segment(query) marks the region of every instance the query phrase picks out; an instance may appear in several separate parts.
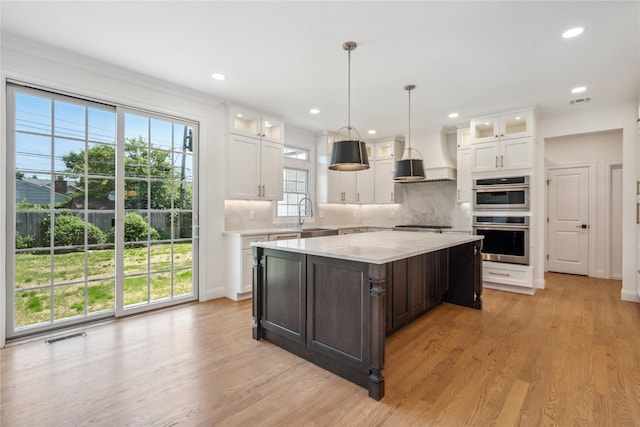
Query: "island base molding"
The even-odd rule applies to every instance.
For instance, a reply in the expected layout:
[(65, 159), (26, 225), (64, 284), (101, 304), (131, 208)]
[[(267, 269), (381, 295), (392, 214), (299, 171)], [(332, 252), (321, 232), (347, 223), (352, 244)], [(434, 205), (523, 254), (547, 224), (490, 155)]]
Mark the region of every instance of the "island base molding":
[[(384, 366), (386, 336), (423, 314), (443, 300), (481, 310), (481, 261), (478, 241), (453, 248), (454, 258), (449, 260), (450, 248), (384, 264), (372, 264), (268, 248), (254, 247), (253, 339), (264, 339), (366, 389), (371, 398), (381, 400), (385, 395)], [(428, 302), (434, 278), (439, 279), (437, 302)], [(402, 323), (388, 321), (392, 319), (402, 320)], [(406, 316), (400, 311), (409, 310)]]

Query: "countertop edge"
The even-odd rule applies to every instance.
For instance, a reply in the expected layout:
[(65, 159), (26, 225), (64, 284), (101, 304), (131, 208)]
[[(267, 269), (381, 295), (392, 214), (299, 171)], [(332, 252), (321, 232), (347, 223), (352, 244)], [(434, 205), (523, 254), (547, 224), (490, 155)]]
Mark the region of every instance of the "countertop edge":
[[(263, 242), (252, 242), (251, 246), (285, 251), (372, 264), (383, 264), (472, 242), (482, 240), (484, 236), (472, 235), (449, 234), (445, 241), (436, 241), (443, 239), (429, 236), (444, 236), (443, 234), (419, 232), (391, 231), (380, 235), (387, 239), (387, 246), (375, 243), (375, 239), (370, 238), (363, 242), (363, 235), (359, 235), (359, 239), (354, 239), (353, 235), (318, 237), (307, 239), (294, 239), (281, 241)], [(402, 246), (388, 247), (389, 238), (399, 243), (415, 243), (417, 237), (421, 242), (415, 247)], [(393, 251), (393, 255), (380, 255), (381, 251)], [(354, 252), (365, 252), (359, 254), (349, 253), (350, 249)], [(313, 239), (315, 242), (305, 242)], [(341, 249), (343, 254), (336, 251)], [(306, 243), (311, 243), (310, 248)], [(320, 243), (329, 242), (325, 245)]]

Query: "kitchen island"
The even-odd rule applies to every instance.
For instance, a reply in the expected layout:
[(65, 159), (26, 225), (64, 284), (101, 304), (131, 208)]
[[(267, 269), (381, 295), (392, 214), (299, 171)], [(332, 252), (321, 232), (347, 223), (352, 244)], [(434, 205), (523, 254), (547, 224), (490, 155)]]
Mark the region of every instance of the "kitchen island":
[(482, 291), (481, 236), (397, 231), (384, 231), (371, 233), (252, 243), (254, 259), (253, 302), (253, 338), (267, 340), (367, 389), (370, 397), (379, 400), (384, 396), (384, 338), (444, 301), (477, 309), (482, 309)]

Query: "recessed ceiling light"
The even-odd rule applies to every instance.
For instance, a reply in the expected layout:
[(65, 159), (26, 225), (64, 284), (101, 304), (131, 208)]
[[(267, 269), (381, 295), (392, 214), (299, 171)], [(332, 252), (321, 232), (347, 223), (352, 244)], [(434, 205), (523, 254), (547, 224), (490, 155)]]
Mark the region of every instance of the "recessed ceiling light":
[(572, 89), (571, 90), (572, 93), (580, 93), (586, 91), (587, 88), (584, 86), (580, 86)]
[(244, 116), (240, 113), (237, 113), (236, 116), (237, 118), (241, 118)]
[(517, 116), (516, 115), (515, 120), (521, 120), (521, 116)]
[(313, 114), (316, 115), (320, 113), (320, 110), (316, 108), (312, 108), (309, 112), (311, 113), (309, 114)]
[(221, 73), (214, 73), (210, 76), (215, 80), (221, 81), (226, 79), (226, 75), (225, 75)]
[(370, 130), (368, 130), (368, 134), (372, 135), (375, 134), (376, 134), (376, 130), (372, 129)]
[(451, 113), (447, 116), (450, 118), (455, 118), (459, 117), (459, 114), (455, 112)]
[(568, 30), (563, 33), (562, 36), (564, 38), (572, 38), (577, 36), (583, 33), (584, 29), (583, 27), (576, 27)]

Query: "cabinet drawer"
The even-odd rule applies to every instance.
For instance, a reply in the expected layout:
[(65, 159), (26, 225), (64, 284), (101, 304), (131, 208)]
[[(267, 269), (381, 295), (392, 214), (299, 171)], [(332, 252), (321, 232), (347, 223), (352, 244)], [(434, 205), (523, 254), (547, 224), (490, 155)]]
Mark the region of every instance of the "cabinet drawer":
[(300, 233), (295, 232), (293, 233), (285, 233), (275, 234), (269, 235), (268, 240), (271, 241), (281, 240), (294, 239), (300, 238)]
[(253, 242), (264, 242), (269, 240), (268, 235), (257, 235), (253, 236), (246, 236), (242, 237), (242, 248), (245, 249), (249, 249), (251, 248), (250, 244)]
[(528, 287), (529, 288), (533, 287), (532, 276), (532, 268), (529, 266), (521, 266), (508, 264), (504, 264), (483, 262), (483, 281), (486, 282), (498, 283), (516, 286)]

